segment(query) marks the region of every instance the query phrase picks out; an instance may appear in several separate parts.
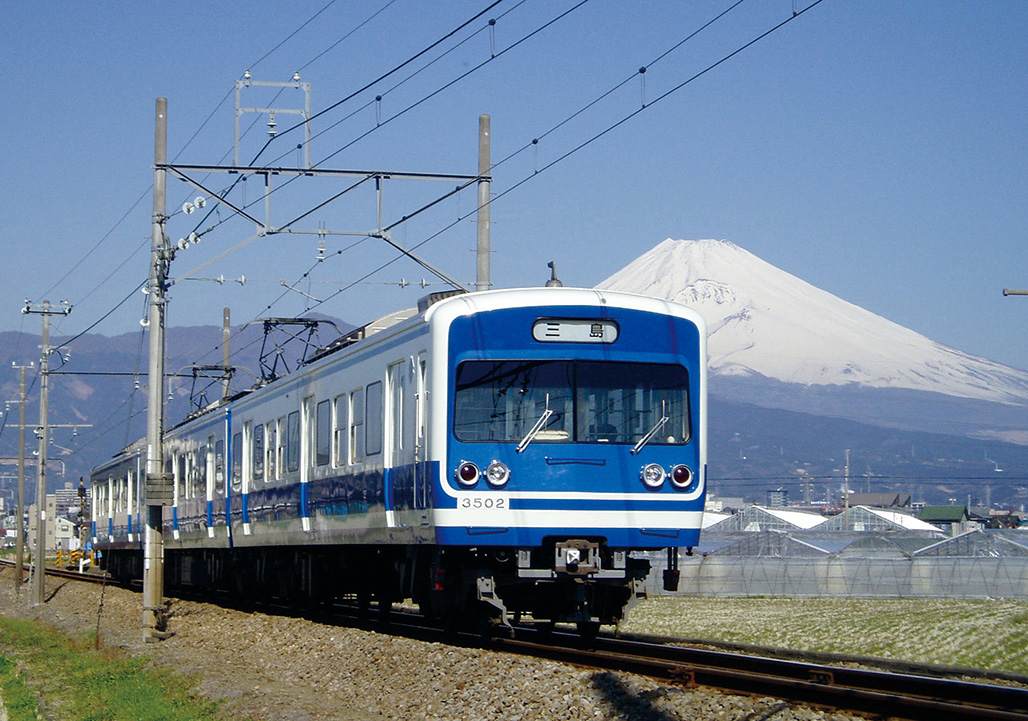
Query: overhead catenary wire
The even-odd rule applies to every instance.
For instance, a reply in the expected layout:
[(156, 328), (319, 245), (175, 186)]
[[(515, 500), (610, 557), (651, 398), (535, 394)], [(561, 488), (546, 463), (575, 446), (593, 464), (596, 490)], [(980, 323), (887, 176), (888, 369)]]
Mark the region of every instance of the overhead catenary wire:
[[(139, 196), (109, 230), (66, 272), (46, 291), (38, 297), (46, 297), (70, 277), (112, 236), (152, 190), (151, 184)], [(335, 3), (336, 0), (331, 0), (277, 44), (248, 66), (255, 67), (265, 60)], [(325, 50), (301, 67), (305, 68), (334, 48), (393, 4), (397, 0), (389, 0), (386, 4)], [(175, 160), (183, 153), (209, 123), (223, 104), (233, 94), (231, 90), (225, 94), (175, 156)], [(71, 343), (88, 333), (109, 317), (147, 282), (143, 281), (140, 285), (92, 324), (66, 342)], [(127, 264), (139, 249), (131, 253), (77, 303), (81, 302), (91, 296)], [(30, 391), (38, 379), (38, 371), (26, 393)], [(6, 415), (0, 427), (0, 437), (6, 424)], [(141, 247), (149, 245), (148, 239)], [(131, 400), (131, 395), (125, 401)]]
[[(36, 296), (41, 298), (49, 295), (70, 277), (104, 244), (136, 209), (152, 190), (152, 185), (149, 185), (114, 224), (78, 261), (44, 292)], [(248, 66), (252, 68), (259, 65), (335, 4), (336, 0), (330, 0), (285, 37)], [(215, 106), (175, 156), (176, 160), (192, 143), (209, 123), (221, 107), (231, 96), (233, 91), (229, 90)], [(302, 67), (306, 67), (335, 47), (393, 4), (397, 0), (389, 0), (385, 5)], [(92, 296), (114, 273), (98, 283), (85, 297)], [(122, 262), (116, 269), (120, 269), (126, 262)], [(104, 316), (109, 317), (109, 313)]]
[[(589, 0), (583, 0), (570, 8), (533, 30), (499, 52), (493, 52), (490, 57), (444, 84), (396, 113), (334, 151), (315, 164), (320, 165), (344, 151), (388, 123), (398, 118), (462, 80), (494, 60), (517, 47), (526, 41), (583, 6)], [(593, 142), (651, 105), (655, 105), (669, 95), (675, 92), (694, 80), (777, 29), (798, 16), (821, 1), (817, 0), (815, 3), (802, 11), (793, 15), (781, 24), (754, 39), (731, 54), (697, 74), (678, 87), (674, 88), (656, 99), (651, 103), (640, 108), (614, 125), (575, 148), (543, 168), (536, 171), (535, 175), (555, 165)], [(655, 58), (649, 65), (655, 64), (714, 23), (718, 21), (741, 4), (745, 0), (738, 0), (736, 2)], [(549, 134), (583, 112), (586, 108), (590, 107), (628, 82), (637, 75), (632, 75), (605, 93), (599, 98), (570, 116), (556, 126), (547, 131), (544, 135)], [(477, 206), (472, 212), (465, 215), (428, 239), (433, 239), (443, 232), (448, 230), (474, 213), (478, 212), (479, 208)], [(526, 182), (532, 175), (518, 183), (514, 186), (492, 198), (492, 203)], [(361, 91), (358, 91), (330, 106), (317, 115), (323, 114), (332, 108), (337, 107), (348, 99), (356, 96)], [(272, 192), (279, 192), (301, 176), (294, 176), (275, 188)], [(198, 231), (212, 211), (208, 212), (204, 219), (194, 227), (194, 232)], [(303, 126), (303, 123), (298, 123), (275, 137), (279, 137), (286, 132)], [(236, 246), (230, 252), (234, 252), (256, 238), (252, 238), (244, 243)], [(521, 151), (538, 142), (538, 137), (531, 142), (522, 147)], [(263, 200), (259, 199), (243, 206), (243, 210)], [(203, 231), (203, 233), (208, 232), (227, 220), (226, 219)], [(415, 250), (424, 244), (420, 243), (408, 250)], [(500, 161), (504, 162), (513, 156), (509, 156)], [(261, 153), (268, 145), (270, 141), (263, 147)], [(413, 214), (404, 218), (409, 219)], [(388, 76), (391, 72), (381, 77)], [(499, 166), (498, 162), (494, 167)]]
[[(488, 7), (418, 52), (408, 58), (393, 68), (357, 90), (350, 93), (317, 113), (290, 127), (280, 131), (273, 137), (268, 139), (250, 162), (248, 166), (253, 166), (274, 140), (308, 124), (315, 119), (331, 111), (363, 93), (402, 69), (459, 32), (493, 8), (504, 0), (494, 0)], [(321, 160), (315, 163), (313, 167), (319, 167), (328, 160), (363, 139), (382, 126), (406, 113), (461, 79), (462, 79), (483, 66), (479, 65), (448, 84), (401, 111), (384, 122), (379, 123), (371, 130), (361, 135)], [(194, 226), (192, 231), (202, 237), (228, 220), (222, 220), (207, 228), (200, 230), (216, 210), (212, 206)], [(219, 196), (223, 198), (240, 183), (246, 177), (240, 174)], [(298, 176), (294, 176), (275, 188), (272, 193), (278, 192), (296, 180)], [(245, 210), (263, 200), (259, 199), (243, 205), (241, 209)], [(331, 129), (334, 125), (315, 135), (312, 140)], [(572, 10), (584, 4), (589, 0), (582, 0)], [(359, 108), (356, 112), (369, 106), (372, 101)], [(564, 12), (560, 17), (568, 14)]]
[[(666, 93), (660, 96), (650, 103), (638, 109), (624, 117), (616, 123), (607, 127), (604, 131), (598, 133), (556, 159), (552, 161), (542, 168), (538, 170), (530, 176), (524, 178), (512, 187), (495, 197), (492, 202), (497, 200), (526, 182), (532, 177), (550, 168), (564, 160), (609, 132), (633, 117), (647, 108), (654, 105), (694, 80), (753, 44), (773, 32), (786, 23), (802, 14), (821, 1), (819, 0), (807, 8), (797, 13), (781, 23), (742, 46), (738, 49), (685, 81)], [(553, 19), (541, 27), (535, 30), (511, 45), (497, 53), (493, 55), (485, 62), (489, 62), (496, 57), (505, 53), (517, 46), (528, 38), (535, 34), (559, 19), (582, 5), (587, 0), (583, 0), (583, 2), (576, 5), (556, 18)], [(738, 5), (742, 0), (738, 1), (718, 16), (684, 39), (658, 57), (651, 61), (651, 65), (664, 57), (701, 30), (708, 26)], [(431, 94), (423, 98), (419, 101), (404, 109), (395, 115), (390, 120), (412, 109), (429, 98), (445, 89), (482, 65), (480, 65), (448, 83), (444, 86), (436, 90)], [(235, 251), (256, 239), (256, 236), (246, 240), (225, 252), (191, 272), (196, 272), (216, 261), (228, 254)], [(441, 231), (437, 232), (408, 250), (414, 250), (419, 248), (427, 242), (431, 240), (471, 215), (470, 212), (449, 225)], [(351, 287), (356, 283), (361, 282), (370, 276), (366, 275), (354, 283), (346, 286), (330, 296), (326, 301), (342, 292)], [(320, 113), (322, 114), (346, 101), (345, 97), (344, 100), (339, 101)], [(349, 146), (345, 146), (337, 150), (322, 161), (327, 160), (340, 152)], [(396, 68), (380, 77), (386, 77), (396, 70)], [(409, 64), (409, 60), (396, 67), (398, 68)], [(487, 11), (498, 3), (492, 3), (483, 13)], [(379, 267), (376, 271), (388, 266), (391, 262)], [(451, 31), (446, 37), (452, 36), (457, 31)], [(473, 19), (460, 26), (464, 27), (474, 20)], [(421, 51), (415, 58), (424, 54), (425, 51)], [(399, 222), (409, 219), (409, 215)], [(441, 41), (438, 41), (432, 45), (435, 46)], [(622, 85), (627, 81), (623, 81), (618, 86)], [(480, 13), (475, 17), (480, 17), (482, 13)], [(347, 97), (354, 97), (355, 93)], [(325, 301), (322, 301), (316, 305), (319, 305)], [(305, 277), (310, 271), (304, 274)], [(478, 212), (476, 208), (473, 212)], [(568, 121), (562, 121), (562, 124)], [(398, 256), (397, 259), (402, 256)]]
[[(774, 32), (820, 3), (823, 0), (816, 0), (812, 4), (752, 39), (738, 48), (648, 103), (628, 114), (549, 163), (521, 180), (506, 190), (490, 199), (489, 203), (494, 203), (541, 173), (553, 167), (612, 131), (645, 110), (655, 105)], [(357, 279), (345, 285), (327, 297), (307, 307), (307, 312), (333, 299), (342, 293), (366, 281), (367, 279), (401, 259), (405, 255), (398, 255)], [(406, 250), (411, 251), (417, 250), (426, 244), (470, 217), (480, 209), (476, 207), (471, 211), (459, 217), (454, 221)], [(657, 57), (651, 64), (662, 59), (689, 39), (721, 18), (740, 4), (744, 0), (739, 0), (723, 12)], [(423, 102), (468, 74), (466, 73), (396, 114), (401, 114)], [(501, 55), (565, 15), (564, 13), (502, 51)], [(329, 155), (327, 159), (340, 152), (356, 141), (352, 142)], [(266, 308), (269, 309), (287, 294), (283, 293)], [(407, 220), (408, 216), (389, 227), (390, 229)], [(569, 9), (568, 13), (581, 6), (584, 1)], [(472, 72), (482, 64), (467, 72)], [(624, 85), (625, 80), (618, 85)], [(304, 278), (312, 271), (308, 271)]]
[(415, 54), (372, 81), (301, 122), (277, 133), (275, 137), (269, 139), (257, 153), (249, 165), (253, 165), (276, 138), (281, 137), (311, 121), (331, 111), (371, 88), (402, 69), (450, 38), (503, 2), (505, 0), (495, 0), (484, 9)]

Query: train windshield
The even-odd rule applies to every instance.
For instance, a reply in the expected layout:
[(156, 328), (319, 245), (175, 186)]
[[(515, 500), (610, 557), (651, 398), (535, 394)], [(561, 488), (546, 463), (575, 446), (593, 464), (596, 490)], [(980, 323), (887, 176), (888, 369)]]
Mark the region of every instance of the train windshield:
[(688, 372), (680, 365), (597, 361), (506, 361), (465, 361), (457, 367), (454, 401), (454, 436), (462, 442), (521, 442), (543, 416), (548, 416), (540, 430), (532, 438), (532, 442), (636, 444), (656, 428), (646, 443), (650, 445), (685, 444), (690, 438)]

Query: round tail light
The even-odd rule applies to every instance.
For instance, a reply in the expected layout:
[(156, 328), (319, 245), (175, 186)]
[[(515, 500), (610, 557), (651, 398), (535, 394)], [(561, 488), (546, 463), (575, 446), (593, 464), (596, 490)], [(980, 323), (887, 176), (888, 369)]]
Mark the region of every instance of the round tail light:
[(476, 484), (480, 476), (480, 471), (476, 464), (469, 462), (464, 462), (455, 470), (455, 478), (461, 485), (470, 487)]
[(677, 465), (671, 470), (670, 477), (670, 481), (673, 487), (680, 491), (688, 490), (692, 485), (695, 477), (690, 468), (685, 465)]

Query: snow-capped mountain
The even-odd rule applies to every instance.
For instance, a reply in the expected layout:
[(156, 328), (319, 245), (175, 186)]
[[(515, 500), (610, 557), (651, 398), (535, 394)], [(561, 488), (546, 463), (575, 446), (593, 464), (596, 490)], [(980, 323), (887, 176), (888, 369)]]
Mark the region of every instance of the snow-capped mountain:
[(709, 325), (710, 369), (719, 376), (749, 376), (756, 374), (791, 384), (814, 385), (858, 384), (872, 388), (902, 388), (994, 402), (1019, 404), (1028, 402), (1028, 373), (942, 345), (906, 328), (845, 301), (771, 265), (733, 243), (722, 240), (673, 240), (669, 238), (603, 282), (598, 287), (666, 298), (699, 310)]
[(726, 240), (667, 240), (601, 283), (598, 287), (671, 299), (698, 310), (708, 322), (712, 396), (723, 401), (847, 420), (898, 429), (999, 440), (1028, 446), (1028, 373), (939, 344), (917, 333), (838, 298), (771, 265)]

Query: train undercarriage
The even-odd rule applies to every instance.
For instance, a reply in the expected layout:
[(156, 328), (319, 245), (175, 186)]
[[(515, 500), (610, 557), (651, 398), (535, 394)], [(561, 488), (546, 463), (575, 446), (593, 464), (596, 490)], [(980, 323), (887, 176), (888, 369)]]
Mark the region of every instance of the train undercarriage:
[[(165, 581), (169, 594), (179, 590), (227, 596), (238, 600), (279, 604), (312, 609), (352, 601), (366, 611), (374, 604), (381, 613), (388, 614), (395, 604), (410, 598), (424, 614), (455, 628), (500, 634), (514, 625), (533, 624), (552, 629), (554, 623), (574, 623), (583, 635), (594, 635), (602, 624), (617, 624), (629, 607), (646, 597), (644, 582), (651, 568), (648, 560), (634, 557), (625, 549), (609, 549), (600, 538), (553, 538), (534, 548), (480, 547), (329, 546), (180, 549), (166, 550)], [(103, 557), (103, 566), (117, 579), (141, 578), (143, 561), (138, 551), (113, 550)]]

